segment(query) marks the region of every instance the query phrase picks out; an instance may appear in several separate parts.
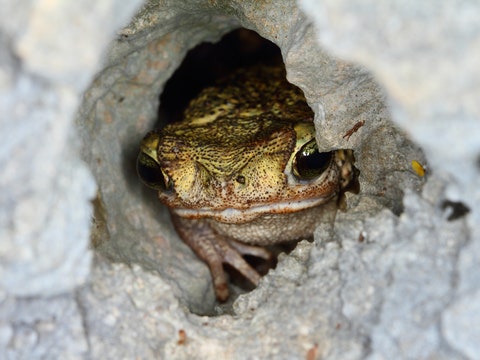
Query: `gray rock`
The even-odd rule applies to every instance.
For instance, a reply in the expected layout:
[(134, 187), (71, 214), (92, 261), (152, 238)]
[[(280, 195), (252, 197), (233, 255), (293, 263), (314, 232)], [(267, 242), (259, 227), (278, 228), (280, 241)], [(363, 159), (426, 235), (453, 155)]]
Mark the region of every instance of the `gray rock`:
[[(480, 25), (471, 16), (480, 10), (479, 4), (474, 2), (442, 3), (427, 1), (421, 4), (411, 1), (399, 3), (389, 2), (314, 1), (302, 0), (301, 5), (314, 21), (321, 44), (337, 55), (364, 64), (374, 73), (387, 91), (393, 112), (393, 120), (406, 131), (420, 145), (427, 155), (429, 172), (444, 179), (445, 193), (441, 198), (436, 197), (429, 199), (441, 209), (441, 199), (460, 201), (467, 205), (471, 213), (466, 217), (467, 225), (463, 236), (471, 241), (459, 248), (458, 259), (454, 264), (456, 275), (452, 280), (454, 286), (447, 295), (454, 304), (462, 303), (464, 298), (474, 297), (479, 288), (480, 274), (477, 265), (480, 254), (479, 234), (480, 218), (478, 181), (480, 148), (480, 107), (477, 99), (479, 95), (480, 71), (476, 65), (480, 35)], [(472, 325), (478, 321), (479, 311), (465, 309), (458, 317), (453, 316), (457, 304), (448, 309), (443, 308), (448, 325), (442, 328), (451, 346), (468, 357), (475, 358), (480, 354), (475, 337), (475, 326), (466, 326), (465, 319)], [(436, 222), (434, 228), (439, 230), (445, 221), (445, 217)], [(412, 304), (422, 296), (423, 285), (417, 295), (411, 299)], [(417, 262), (429, 263), (432, 257), (420, 257)], [(437, 208), (437, 213), (427, 212), (423, 215), (434, 217), (438, 212)], [(422, 335), (418, 331), (412, 333), (412, 337)], [(457, 240), (463, 237), (457, 233)]]
[[(3, 171), (0, 182), (0, 352), (6, 358), (306, 358), (345, 359), (376, 358), (478, 358), (479, 289), (480, 219), (478, 182), (480, 147), (478, 51), (479, 25), (475, 18), (479, 5), (472, 2), (446, 3), (428, 2), (301, 1), (301, 11), (294, 2), (218, 1), (149, 1), (128, 23), (139, 2), (102, 1), (52, 5), (48, 2), (3, 1), (0, 28), (0, 134), (0, 165)], [(361, 175), (361, 195), (348, 195), (348, 211), (338, 213), (335, 222), (320, 224), (313, 243), (302, 241), (290, 255), (281, 255), (278, 266), (263, 278), (259, 287), (221, 308), (215, 304), (208, 270), (177, 237), (170, 224), (167, 212), (136, 178), (134, 164), (139, 141), (156, 123), (160, 92), (189, 49), (203, 41), (215, 41), (239, 25), (251, 29), (280, 46), (290, 81), (302, 88), (314, 112), (320, 148), (354, 148)], [(426, 177), (419, 176), (410, 166), (413, 159), (427, 167)], [(470, 209), (466, 217), (455, 212), (460, 201)], [(91, 204), (97, 186), (94, 221), (90, 230)], [(349, 137), (344, 135), (359, 122), (365, 123)], [(91, 229), (93, 252), (87, 248)]]

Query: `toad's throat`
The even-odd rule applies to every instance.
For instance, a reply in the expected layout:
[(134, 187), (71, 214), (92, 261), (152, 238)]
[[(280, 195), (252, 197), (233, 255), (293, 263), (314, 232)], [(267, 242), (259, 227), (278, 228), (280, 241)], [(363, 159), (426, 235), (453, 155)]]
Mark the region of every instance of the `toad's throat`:
[(176, 208), (171, 209), (172, 212), (184, 218), (198, 219), (201, 218), (211, 218), (221, 222), (234, 223), (241, 223), (250, 221), (264, 214), (287, 214), (296, 212), (317, 206), (326, 203), (337, 196), (334, 192), (331, 196), (325, 196), (316, 198), (294, 201), (290, 201), (253, 205), (248, 208), (244, 209), (229, 208), (221, 209), (202, 208), (200, 209)]

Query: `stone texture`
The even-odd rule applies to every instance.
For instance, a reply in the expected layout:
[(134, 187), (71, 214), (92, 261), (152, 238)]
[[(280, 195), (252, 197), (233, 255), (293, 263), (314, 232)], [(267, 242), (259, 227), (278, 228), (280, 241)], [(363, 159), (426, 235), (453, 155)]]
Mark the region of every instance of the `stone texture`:
[[(467, 217), (469, 242), (461, 248), (455, 268), (458, 273), (450, 293), (452, 304), (444, 313), (449, 326), (443, 326), (444, 334), (453, 348), (461, 351), (464, 356), (474, 358), (480, 353), (474, 327), (465, 325), (478, 323), (480, 314), (474, 309), (466, 308), (457, 314), (459, 303), (463, 303), (465, 298), (475, 298), (480, 284), (480, 273), (476, 264), (480, 259), (480, 218), (478, 181), (480, 152), (480, 106), (477, 100), (480, 94), (480, 71), (476, 64), (479, 56), (480, 26), (473, 15), (480, 10), (478, 2), (466, 1), (439, 4), (435, 1), (425, 1), (420, 4), (413, 1), (396, 2), (392, 1), (378, 3), (373, 1), (320, 1), (301, 0), (301, 5), (314, 20), (320, 44), (339, 56), (366, 65), (387, 90), (393, 111), (393, 120), (406, 131), (425, 151), (430, 172), (445, 179), (446, 188), (444, 198), (465, 203), (472, 210)], [(422, 257), (419, 261), (428, 261)]]
[[(478, 44), (478, 3), (463, 1), (452, 3), (425, 2), (301, 1), (304, 15), (293, 1), (150, 1), (128, 22), (139, 3), (110, 0), (75, 3), (56, 1), (3, 1), (0, 28), (0, 125), (1, 129), (0, 162), (3, 170), (0, 185), (0, 358), (173, 358), (320, 358), (331, 359), (430, 358), (461, 359), (478, 357), (478, 290), (480, 286), (479, 193), (476, 184), (479, 173)], [(348, 197), (349, 210), (338, 213), (335, 224), (321, 224), (312, 243), (303, 241), (266, 276), (256, 290), (239, 296), (234, 304), (216, 306), (207, 269), (175, 235), (165, 210), (137, 179), (134, 166), (139, 140), (156, 122), (159, 93), (188, 50), (202, 41), (214, 41), (240, 25), (251, 29), (280, 46), (290, 81), (301, 87), (314, 111), (318, 142), (323, 149), (353, 147), (361, 173), (362, 194)], [(96, 254), (91, 267), (92, 251), (88, 250), (90, 203), (95, 191), (92, 173), (98, 187), (92, 239)], [(471, 209), (467, 216), (448, 221), (452, 209), (444, 206), (446, 200), (463, 201)], [(427, 165), (427, 177), (421, 178), (411, 168), (412, 159)], [(343, 135), (360, 121), (366, 123), (348, 139)]]
[(87, 355), (89, 348), (82, 318), (82, 311), (75, 298), (75, 293), (66, 295), (41, 298), (10, 298), (2, 299), (0, 310), (0, 353), (3, 359), (42, 359), (46, 358), (81, 359)]
[[(146, 189), (138, 180), (134, 167), (139, 142), (146, 132), (155, 126), (157, 119), (158, 97), (165, 82), (180, 63), (187, 50), (202, 41), (215, 40), (233, 28), (240, 26), (256, 29), (262, 36), (276, 42), (281, 48), (287, 67), (288, 79), (303, 89), (309, 103), (317, 112), (315, 120), (318, 127), (318, 140), (323, 149), (351, 147), (356, 150), (358, 165), (362, 170), (362, 191), (376, 201), (379, 206), (388, 206), (397, 213), (401, 212), (401, 195), (404, 187), (419, 189), (424, 181), (410, 171), (409, 158), (423, 159), (422, 153), (392, 126), (382, 91), (366, 71), (354, 65), (332, 58), (317, 46), (313, 28), (292, 2), (284, 2), (275, 6), (253, 2), (230, 2), (235, 11), (235, 17), (212, 11), (209, 3), (190, 3), (191, 10), (186, 12), (185, 4), (180, 6), (174, 1), (168, 4), (153, 2), (143, 9), (112, 45), (108, 57), (109, 64), (85, 94), (78, 120), (84, 142), (83, 156), (90, 164), (98, 184), (106, 219), (106, 231), (110, 241), (100, 241), (99, 251), (119, 261), (140, 263), (144, 268), (156, 271), (174, 283), (173, 291), (196, 313), (212, 313), (214, 299), (205, 267), (186, 259), (195, 259), (173, 232), (164, 209), (159, 205), (154, 192)], [(347, 140), (343, 135), (358, 122), (367, 120), (363, 128)], [(287, 13), (291, 15), (286, 21), (283, 17)]]

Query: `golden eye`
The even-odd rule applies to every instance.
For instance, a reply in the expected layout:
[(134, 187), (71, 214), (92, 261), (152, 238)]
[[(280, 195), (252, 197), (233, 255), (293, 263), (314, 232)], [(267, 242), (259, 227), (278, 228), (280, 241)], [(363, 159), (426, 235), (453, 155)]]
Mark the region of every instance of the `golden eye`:
[(172, 182), (171, 181), (162, 170), (159, 164), (151, 157), (143, 152), (141, 152), (138, 157), (136, 166), (138, 175), (144, 184), (151, 188), (158, 190), (164, 191), (171, 190), (172, 186)]
[(296, 153), (293, 165), (293, 173), (299, 180), (313, 180), (319, 176), (329, 167), (332, 157), (332, 152), (327, 152), (319, 153), (315, 139), (312, 140), (303, 145), (300, 150)]

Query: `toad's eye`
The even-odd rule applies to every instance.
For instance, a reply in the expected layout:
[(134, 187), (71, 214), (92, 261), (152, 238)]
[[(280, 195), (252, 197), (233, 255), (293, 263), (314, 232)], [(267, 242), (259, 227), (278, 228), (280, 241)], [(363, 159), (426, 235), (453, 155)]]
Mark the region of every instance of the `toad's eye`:
[(145, 153), (141, 152), (138, 157), (136, 166), (137, 168), (137, 172), (140, 178), (147, 186), (157, 190), (165, 191), (170, 190), (172, 185), (171, 181), (162, 170), (159, 164), (151, 157)]
[(299, 180), (313, 180), (322, 174), (328, 167), (332, 158), (332, 152), (319, 153), (315, 139), (312, 140), (303, 145), (300, 150), (296, 153), (293, 165), (293, 173)]

